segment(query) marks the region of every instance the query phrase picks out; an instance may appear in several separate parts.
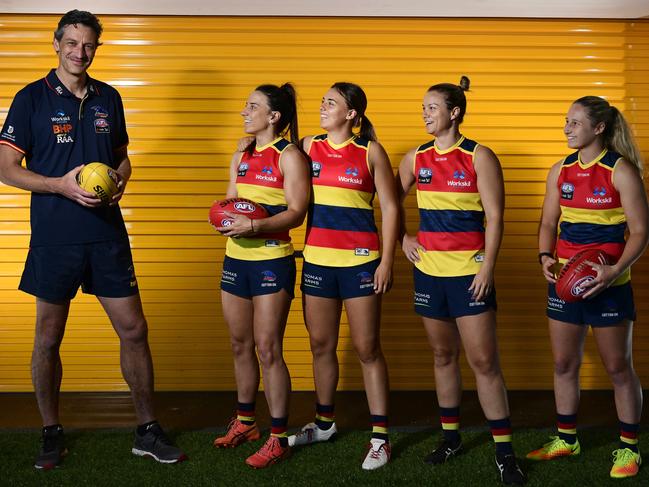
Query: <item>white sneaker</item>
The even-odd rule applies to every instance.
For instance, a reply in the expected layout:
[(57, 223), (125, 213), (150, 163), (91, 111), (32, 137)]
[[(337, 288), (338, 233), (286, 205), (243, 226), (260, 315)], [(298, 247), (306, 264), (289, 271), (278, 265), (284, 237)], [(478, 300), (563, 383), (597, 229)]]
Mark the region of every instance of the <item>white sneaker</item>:
[(380, 439), (373, 438), (370, 442), (369, 449), (361, 468), (365, 470), (372, 470), (377, 469), (387, 464), (390, 458), (391, 452), (391, 448), (390, 443)]
[(337, 428), (335, 422), (333, 422), (330, 428), (326, 430), (321, 429), (314, 423), (310, 423), (304, 426), (298, 434), (290, 435), (288, 438), (288, 443), (290, 447), (297, 446), (306, 445), (317, 442), (323, 442), (335, 439), (337, 432)]

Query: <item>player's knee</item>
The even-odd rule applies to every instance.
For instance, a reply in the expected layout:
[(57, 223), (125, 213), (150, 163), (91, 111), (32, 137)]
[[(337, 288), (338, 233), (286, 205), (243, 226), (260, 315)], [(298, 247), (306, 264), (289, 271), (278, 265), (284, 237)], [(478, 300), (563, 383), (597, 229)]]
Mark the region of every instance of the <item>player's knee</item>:
[(458, 351), (447, 347), (434, 346), (433, 349), (434, 362), (434, 366), (440, 368), (447, 367), (456, 363), (458, 359), (459, 355)]
[(276, 341), (269, 339), (257, 341), (257, 352), (262, 368), (269, 368), (282, 361), (282, 357), (281, 348)]
[(377, 361), (381, 356), (381, 351), (380, 346), (376, 343), (370, 342), (366, 342), (361, 344), (356, 344), (355, 347), (356, 353), (359, 359), (362, 364), (371, 364)]
[(614, 384), (624, 384), (628, 382), (633, 376), (633, 369), (629, 361), (623, 358), (619, 358), (605, 363), (605, 368), (609, 376)]
[(555, 375), (560, 376), (574, 376), (579, 373), (580, 363), (580, 359), (573, 357), (564, 357), (555, 359), (554, 364), (554, 371)]
[(311, 335), (310, 338), (310, 344), (311, 350), (314, 356), (321, 356), (330, 354), (336, 352), (336, 340), (332, 340), (331, 337), (318, 337)]
[(139, 343), (146, 342), (148, 337), (148, 328), (146, 320), (144, 317), (139, 317), (118, 326), (118, 334), (122, 342), (135, 343)]
[(251, 340), (242, 340), (235, 337), (231, 337), (231, 346), (232, 352), (235, 357), (241, 357), (255, 353), (254, 352), (254, 342)]
[(37, 324), (37, 329), (35, 337), (35, 348), (47, 351), (58, 351), (64, 335), (65, 323), (61, 323), (57, 320), (39, 318)]
[(479, 355), (471, 357), (470, 361), (470, 365), (472, 369), (476, 375), (490, 376), (495, 375), (500, 373), (499, 363), (496, 355), (492, 354), (479, 354)]

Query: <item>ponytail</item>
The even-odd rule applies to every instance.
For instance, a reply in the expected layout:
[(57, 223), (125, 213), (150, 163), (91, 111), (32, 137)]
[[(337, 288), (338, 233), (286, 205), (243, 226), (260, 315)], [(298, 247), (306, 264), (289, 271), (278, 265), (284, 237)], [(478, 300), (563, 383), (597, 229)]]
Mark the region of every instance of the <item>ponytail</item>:
[(613, 123), (613, 127), (606, 145), (616, 152), (620, 154), (637, 168), (642, 178), (643, 175), (643, 163), (641, 154), (636, 143), (632, 132), (626, 120), (622, 114), (615, 106), (611, 106)]
[(634, 138), (632, 131), (623, 115), (616, 107), (611, 105), (605, 99), (595, 96), (585, 96), (573, 102), (582, 106), (586, 111), (587, 116), (593, 126), (603, 123), (605, 127), (602, 135), (604, 146), (608, 149), (618, 153), (637, 168), (642, 178), (643, 174), (643, 164), (642, 157)]
[(353, 127), (359, 127), (359, 136), (371, 141), (377, 141), (377, 137), (373, 125), (365, 113), (367, 106), (367, 98), (364, 91), (360, 86), (353, 83), (345, 82), (335, 82), (331, 88), (336, 90), (344, 99), (348, 109), (356, 111), (356, 116), (353, 121)]
[(365, 139), (372, 141), (377, 141), (377, 137), (373, 125), (367, 116), (363, 115), (360, 119), (360, 125), (359, 136)]

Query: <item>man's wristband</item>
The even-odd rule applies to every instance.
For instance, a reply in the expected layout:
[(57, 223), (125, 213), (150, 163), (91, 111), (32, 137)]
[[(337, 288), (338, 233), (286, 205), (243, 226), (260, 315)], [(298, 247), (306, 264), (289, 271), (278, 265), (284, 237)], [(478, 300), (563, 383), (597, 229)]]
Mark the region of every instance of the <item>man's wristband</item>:
[(538, 254), (538, 258), (539, 264), (542, 264), (542, 257), (545, 256), (552, 258), (554, 258), (554, 257), (553, 253), (549, 252), (541, 252)]

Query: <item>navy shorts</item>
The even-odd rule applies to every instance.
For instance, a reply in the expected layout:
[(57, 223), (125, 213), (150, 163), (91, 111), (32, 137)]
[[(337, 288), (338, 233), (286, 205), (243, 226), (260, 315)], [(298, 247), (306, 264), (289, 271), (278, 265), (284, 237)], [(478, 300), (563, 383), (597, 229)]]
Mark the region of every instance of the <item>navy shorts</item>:
[(636, 314), (631, 283), (628, 282), (622, 285), (609, 287), (594, 297), (573, 303), (568, 303), (557, 297), (554, 284), (548, 284), (547, 316), (555, 320), (580, 325), (590, 325), (594, 327), (602, 327), (618, 325), (621, 321), (629, 320), (634, 321), (636, 318)]
[(255, 296), (271, 294), (284, 290), (293, 298), (296, 276), (295, 257), (290, 256), (274, 259), (254, 261), (241, 260), (225, 256), (223, 266), (221, 281), (221, 290), (243, 298), (251, 298)]
[(452, 277), (439, 277), (427, 275), (414, 267), (414, 308), (416, 313), (424, 317), (433, 318), (454, 318), (480, 314), (490, 309), (497, 310), (495, 289), (485, 298), (478, 302), (473, 300), (472, 293), (468, 290), (475, 276), (471, 275)]
[(92, 294), (102, 297), (125, 297), (137, 294), (139, 292), (128, 238), (123, 240), (98, 242), (83, 244), (48, 246), (38, 246), (30, 248), (20, 283), (19, 289), (44, 300), (57, 303), (71, 300), (76, 294), (80, 285), (85, 294)]
[(348, 267), (333, 267), (316, 265), (305, 261), (303, 266), (301, 288), (303, 294), (327, 298), (346, 299), (374, 295), (374, 274), (380, 262), (378, 259), (364, 264)]

